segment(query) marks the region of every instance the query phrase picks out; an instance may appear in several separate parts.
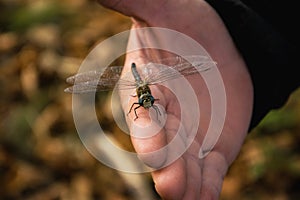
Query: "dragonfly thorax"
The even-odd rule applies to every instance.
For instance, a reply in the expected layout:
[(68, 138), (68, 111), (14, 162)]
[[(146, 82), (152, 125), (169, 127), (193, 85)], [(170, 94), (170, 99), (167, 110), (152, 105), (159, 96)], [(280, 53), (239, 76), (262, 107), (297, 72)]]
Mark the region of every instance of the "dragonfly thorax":
[(136, 92), (138, 97), (138, 101), (139, 105), (144, 107), (145, 108), (151, 108), (149, 107), (153, 106), (155, 100), (151, 93), (151, 91), (148, 85), (146, 84), (144, 85), (139, 85), (141, 86), (137, 87)]

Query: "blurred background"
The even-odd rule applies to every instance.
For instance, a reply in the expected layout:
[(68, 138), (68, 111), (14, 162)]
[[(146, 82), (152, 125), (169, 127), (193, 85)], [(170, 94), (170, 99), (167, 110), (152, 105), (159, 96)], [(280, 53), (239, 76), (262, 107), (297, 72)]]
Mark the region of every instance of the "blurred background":
[[(153, 188), (153, 184), (149, 174), (133, 175), (122, 173), (107, 167), (90, 155), (81, 142), (77, 134), (72, 117), (72, 95), (64, 93), (66, 86), (65, 79), (69, 76), (75, 74), (84, 58), (95, 45), (105, 39), (117, 33), (129, 29), (131, 24), (130, 19), (103, 8), (94, 1), (84, 0), (0, 0), (0, 139), (0, 200), (35, 199), (110, 200), (159, 199)], [(239, 156), (230, 169), (228, 174), (225, 178), (221, 199), (226, 200), (236, 199), (245, 200), (251, 199), (276, 200), (300, 199), (300, 90), (293, 93), (285, 106), (278, 110), (271, 111), (258, 127), (249, 134)], [(99, 118), (105, 127), (124, 149), (133, 150), (128, 137), (117, 128), (110, 116), (110, 112), (104, 109), (107, 102), (106, 94), (99, 94)]]

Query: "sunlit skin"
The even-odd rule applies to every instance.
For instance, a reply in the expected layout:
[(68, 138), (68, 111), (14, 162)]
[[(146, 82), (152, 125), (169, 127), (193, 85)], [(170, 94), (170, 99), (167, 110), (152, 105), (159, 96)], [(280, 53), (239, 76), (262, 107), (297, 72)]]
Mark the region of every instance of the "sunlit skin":
[[(198, 159), (198, 154), (203, 138), (202, 131), (198, 132), (196, 137), (189, 149), (171, 165), (153, 172), (152, 175), (156, 189), (163, 199), (174, 200), (218, 199), (221, 191), (223, 180), (229, 166), (235, 159), (239, 152), (245, 138), (251, 116), (253, 100), (253, 92), (251, 80), (244, 61), (235, 46), (228, 32), (221, 19), (217, 14), (205, 1), (197, 0), (150, 0), (98, 0), (100, 4), (132, 18), (132, 28), (152, 26), (164, 27), (177, 30), (188, 35), (197, 41), (209, 52), (211, 56), (218, 64), (225, 86), (227, 98), (227, 110), (225, 124), (222, 134), (215, 148), (203, 159)], [(160, 101), (154, 102), (163, 106), (168, 114), (168, 119), (165, 128), (152, 137), (145, 139), (132, 137), (132, 142), (137, 153), (145, 153), (154, 151), (166, 145), (174, 136), (174, 127), (178, 127), (180, 120), (180, 112), (175, 96), (162, 87), (151, 87), (152, 96)], [(206, 130), (210, 118), (210, 105), (209, 96), (204, 86), (201, 76), (194, 75), (187, 77), (196, 93), (201, 110), (200, 130)], [(143, 133), (135, 133), (144, 129), (134, 129), (135, 125), (143, 126), (150, 122), (149, 109), (139, 108), (137, 111), (138, 119), (134, 120), (136, 115), (132, 112), (127, 116), (132, 120), (128, 120), (132, 135), (139, 135)], [(167, 160), (169, 151), (166, 151), (158, 157), (140, 157), (144, 162), (153, 167), (159, 167)], [(127, 54), (124, 71), (129, 71), (131, 64), (137, 58), (147, 57), (146, 52), (141, 51)], [(130, 97), (130, 101), (124, 109), (126, 114), (133, 103), (137, 102), (137, 97)], [(141, 34), (138, 39), (146, 41)], [(128, 99), (128, 96), (123, 96), (123, 99)], [(180, 87), (179, 81), (177, 81), (178, 87)]]

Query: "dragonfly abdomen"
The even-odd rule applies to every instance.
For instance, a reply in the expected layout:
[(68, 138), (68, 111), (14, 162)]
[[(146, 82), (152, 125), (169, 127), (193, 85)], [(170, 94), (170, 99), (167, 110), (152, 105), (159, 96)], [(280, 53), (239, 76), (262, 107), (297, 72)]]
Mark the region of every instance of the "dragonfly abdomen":
[(137, 73), (136, 64), (134, 63), (132, 63), (131, 68), (132, 73), (136, 83), (139, 84), (143, 83), (142, 82), (141, 78), (138, 72)]

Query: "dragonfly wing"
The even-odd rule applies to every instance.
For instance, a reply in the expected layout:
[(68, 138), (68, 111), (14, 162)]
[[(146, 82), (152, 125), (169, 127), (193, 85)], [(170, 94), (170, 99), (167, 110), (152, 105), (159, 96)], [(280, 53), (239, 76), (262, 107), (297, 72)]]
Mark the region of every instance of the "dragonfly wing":
[(82, 73), (77, 74), (66, 79), (67, 83), (72, 84), (74, 85), (65, 89), (65, 92), (74, 93), (85, 93), (99, 91), (106, 91), (111, 90), (116, 86), (120, 89), (130, 89), (135, 88), (135, 82), (123, 79), (119, 79), (122, 71), (123, 66), (109, 66), (111, 67), (107, 67), (104, 71), (90, 71)]
[(169, 80), (178, 78), (178, 77), (191, 75), (196, 73), (203, 72), (208, 70), (216, 65), (216, 63), (209, 58), (205, 56), (188, 56), (184, 58), (177, 56), (178, 57), (173, 57), (160, 60), (161, 63), (149, 63), (146, 70), (151, 72), (144, 76), (146, 77), (145, 78), (146, 82), (150, 84), (155, 84), (164, 82)]
[(101, 80), (90, 81), (78, 83), (65, 89), (65, 92), (72, 93), (86, 93), (98, 91), (107, 91), (112, 90), (116, 87), (121, 90), (132, 89), (136, 88), (136, 83), (131, 81), (120, 79), (115, 80), (109, 79), (111, 80), (99, 79)]
[(78, 83), (92, 81), (98, 80), (101, 78), (107, 78), (105, 79), (113, 78), (111, 79), (119, 78), (122, 71), (123, 66), (110, 66), (103, 70), (99, 70), (89, 71), (77, 74), (66, 79), (66, 82), (70, 84), (75, 84), (75, 82)]
[[(155, 63), (149, 63), (141, 67), (144, 71), (141, 75), (144, 77), (145, 82), (149, 84), (155, 84), (159, 83), (164, 82), (171, 79), (175, 79), (181, 76), (186, 76), (208, 70), (216, 64), (209, 58), (205, 56), (188, 56), (184, 57), (176, 56), (159, 60)], [(136, 88), (136, 82), (132, 79), (132, 75), (131, 73), (124, 75), (121, 80), (120, 78), (123, 66), (111, 66), (102, 71), (91, 71), (78, 74), (67, 78), (67, 82), (74, 85), (65, 90), (66, 92), (75, 93), (81, 93), (112, 90), (115, 86), (116, 87), (121, 90), (130, 89)]]

